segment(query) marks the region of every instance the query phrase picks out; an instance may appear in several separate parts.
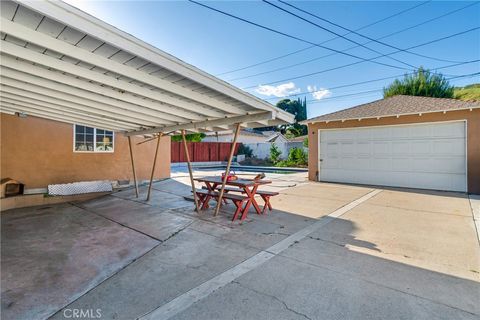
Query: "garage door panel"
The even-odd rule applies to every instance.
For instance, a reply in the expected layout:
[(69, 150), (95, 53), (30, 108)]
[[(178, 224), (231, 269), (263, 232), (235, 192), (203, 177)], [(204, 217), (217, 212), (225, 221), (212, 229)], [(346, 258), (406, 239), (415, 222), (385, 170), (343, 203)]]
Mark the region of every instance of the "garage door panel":
[(391, 142), (387, 141), (374, 141), (373, 144), (372, 148), (373, 150), (373, 155), (376, 156), (386, 155), (390, 155), (391, 151)]
[(432, 144), (430, 140), (411, 140), (410, 145), (411, 149), (410, 150), (410, 154), (412, 154), (412, 156), (416, 156), (421, 155), (421, 156), (425, 155), (429, 155), (431, 152), (431, 146)]
[(319, 130), (320, 146), (319, 157), (325, 159), (320, 163), (320, 180), (325, 181), (380, 185), (458, 191), (466, 191), (466, 153), (465, 122), (439, 123), (347, 129)]
[(411, 138), (415, 139), (422, 138), (430, 138), (432, 135), (432, 129), (430, 125), (426, 125), (422, 126), (410, 126), (407, 131), (408, 135), (407, 138)]
[(463, 156), (465, 153), (465, 140), (462, 138), (454, 138), (452, 139), (443, 139), (433, 140), (433, 146), (432, 151), (435, 155), (442, 156)]
[[(432, 161), (432, 167), (435, 168), (435, 172), (445, 173), (458, 174), (464, 174), (466, 167), (465, 159), (462, 157), (459, 157), (455, 158), (437, 158)], [(430, 173), (432, 171), (431, 167), (430, 169)]]
[(396, 155), (401, 156), (410, 154), (410, 143), (406, 140), (404, 141), (392, 141), (392, 154), (398, 156)]
[(432, 126), (432, 137), (437, 137), (442, 138), (440, 137), (451, 138), (459, 138), (463, 139), (465, 136), (465, 127), (463, 126), (459, 126), (457, 122), (454, 122), (450, 123), (446, 123), (442, 126), (441, 127), (433, 125)]

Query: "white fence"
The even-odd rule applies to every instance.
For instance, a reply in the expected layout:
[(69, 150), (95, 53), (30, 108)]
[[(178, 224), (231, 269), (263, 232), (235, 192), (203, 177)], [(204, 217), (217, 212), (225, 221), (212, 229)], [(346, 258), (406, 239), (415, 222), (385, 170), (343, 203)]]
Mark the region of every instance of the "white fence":
[[(269, 158), (270, 154), (270, 150), (272, 143), (266, 142), (262, 143), (249, 143), (244, 145), (252, 149), (254, 158), (262, 159)], [(290, 149), (295, 148), (303, 148), (303, 142), (287, 142), (283, 143), (275, 143), (281, 152), (280, 159), (287, 159)]]

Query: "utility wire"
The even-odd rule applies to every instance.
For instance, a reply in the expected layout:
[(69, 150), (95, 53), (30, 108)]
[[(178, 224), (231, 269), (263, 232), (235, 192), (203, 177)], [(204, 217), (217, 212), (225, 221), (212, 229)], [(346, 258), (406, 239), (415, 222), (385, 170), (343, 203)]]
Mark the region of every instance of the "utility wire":
[[(215, 75), (219, 76), (236, 72), (244, 70), (251, 68), (271, 62), (293, 55), (301, 52), (317, 47), (313, 45), (301, 49), (269, 59), (253, 64), (221, 73)], [(359, 31), (367, 28), (390, 19), (417, 8), (426, 4), (433, 0), (429, 0), (408, 8), (386, 17), (363, 26), (354, 31)], [(320, 43), (323, 44), (337, 39), (337, 37), (334, 37)], [(343, 35), (347, 35), (350, 33), (346, 33)]]
[(407, 70), (411, 70), (405, 68), (377, 61), (374, 61), (374, 59), (368, 59), (358, 56), (344, 52), (339, 50), (324, 46), (296, 36), (291, 35), (281, 31), (271, 28), (249, 20), (240, 17), (218, 9), (209, 6), (194, 0), (188, 0), (188, 1), (208, 9), (222, 14), (260, 28), (270, 31), (274, 33), (279, 34), (292, 39), (310, 44), (321, 48), (327, 50), (341, 54), (347, 56), (358, 59), (365, 62), (368, 61), (376, 64), (398, 69)]
[[(375, 90), (370, 90), (352, 93), (331, 97), (330, 97), (325, 98), (318, 100), (313, 99), (305, 101), (308, 103), (313, 104), (322, 102), (326, 100), (333, 100), (341, 98), (349, 97), (366, 94), (374, 93), (383, 91), (383, 89), (373, 89)], [(477, 73), (473, 73), (464, 75), (454, 76), (445, 79), (448, 80), (453, 80), (461, 78), (472, 77), (480, 75), (480, 72), (475, 72)]]
[[(359, 64), (366, 61), (357, 61), (352, 63), (351, 63), (340, 66), (335, 67), (314, 72), (293, 77), (280, 80), (278, 80), (263, 84), (264, 85), (269, 85), (278, 83), (288, 81), (294, 80), (311, 76), (330, 71), (336, 70), (347, 67)], [(429, 41), (424, 43), (409, 47), (408, 50), (424, 46), (451, 38), (471, 32), (480, 29), (480, 27), (476, 27), (453, 34)], [(243, 90), (257, 87), (257, 85), (246, 87)], [(381, 55), (370, 59), (377, 59), (382, 57), (386, 55)], [(389, 54), (393, 54), (397, 52), (393, 52)], [(407, 71), (412, 71), (411, 69)]]
[[(384, 80), (392, 79), (400, 77), (407, 75), (411, 75), (415, 73), (416, 72), (409, 72), (411, 73), (399, 74), (399, 75), (380, 78), (353, 83), (341, 85), (333, 87), (321, 89), (324, 90), (332, 90), (347, 87), (355, 86)], [(477, 62), (480, 62), (480, 58), (476, 60), (471, 61), (453, 64), (441, 67), (434, 69), (435, 70), (445, 69), (462, 65), (469, 64)], [(292, 94), (287, 95), (282, 97), (282, 98), (286, 98), (303, 95), (316, 92), (317, 91), (310, 92), (306, 91), (308, 92), (303, 92)], [(279, 98), (277, 97), (273, 97), (264, 99), (265, 100), (274, 100)]]
[[(384, 54), (377, 50), (371, 48), (363, 44), (338, 33), (320, 25), (308, 19), (302, 17), (296, 14), (273, 3), (267, 0), (262, 0), (263, 2), (280, 10), (299, 19), (327, 32), (334, 34), (336, 36), (363, 48), (378, 54)], [(386, 57), (390, 59), (412, 68), (417, 68), (417, 66), (407, 63), (391, 56)], [(354, 31), (346, 28), (340, 27), (345, 30), (358, 35), (362, 35)], [(391, 46), (388, 46), (398, 50), (402, 50), (402, 49)], [(361, 36), (371, 40), (376, 41), (372, 39), (365, 36)], [(304, 12), (300, 9), (294, 8), (298, 10)], [(284, 2), (279, 0), (279, 2), (284, 3)]]
[[(293, 64), (257, 73), (239, 77), (226, 80), (229, 81), (234, 81), (246, 79), (251, 78), (258, 76), (272, 73), (305, 64), (325, 58), (335, 55), (337, 53), (329, 53), (329, 54), (321, 56)], [(376, 39), (377, 40), (381, 40), (406, 31), (420, 26), (431, 22), (465, 9), (473, 5), (479, 4), (480, 2), (474, 2), (474, 3), (457, 9), (435, 17), (422, 22), (412, 26), (399, 30)], [(462, 61), (455, 61), (444, 59), (438, 59), (436, 60), (452, 63), (458, 63)], [(356, 48), (359, 46), (351, 46), (343, 51), (348, 51)], [(368, 41), (363, 44), (367, 44), (372, 41)]]
[[(417, 56), (429, 59), (438, 61), (445, 62), (445, 60), (413, 52), (397, 47), (385, 42), (374, 39), (358, 32), (342, 26), (329, 20), (307, 11), (296, 6), (292, 4), (286, 2), (282, 0), (278, 0), (279, 2), (295, 9), (299, 11), (314, 17), (320, 20), (328, 23), (332, 25), (345, 30), (356, 35), (365, 38), (371, 41), (367, 43), (374, 42), (389, 47), (393, 49), (400, 50), (403, 52), (411, 54)], [(462, 8), (463, 9), (477, 4), (480, 2), (474, 2)], [(268, 1), (264, 0), (262, 1), (269, 3)], [(362, 46), (366, 44), (365, 42)]]

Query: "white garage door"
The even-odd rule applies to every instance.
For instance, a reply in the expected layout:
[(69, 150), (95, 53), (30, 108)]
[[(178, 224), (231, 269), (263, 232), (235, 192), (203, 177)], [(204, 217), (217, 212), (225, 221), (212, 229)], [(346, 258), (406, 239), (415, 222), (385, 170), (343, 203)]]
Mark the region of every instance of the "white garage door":
[(466, 192), (466, 152), (465, 121), (393, 126), (372, 127), (345, 129), (319, 130), (319, 180), (324, 181), (380, 185)]

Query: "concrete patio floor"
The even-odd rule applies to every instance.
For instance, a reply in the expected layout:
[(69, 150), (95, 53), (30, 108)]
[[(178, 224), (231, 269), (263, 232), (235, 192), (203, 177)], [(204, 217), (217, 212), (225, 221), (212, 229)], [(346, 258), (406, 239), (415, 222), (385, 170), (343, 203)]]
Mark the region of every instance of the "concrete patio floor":
[[(84, 202), (13, 210), (2, 213), (2, 319), (66, 319), (75, 310), (84, 310), (93, 319), (98, 308), (102, 319), (417, 319), (479, 319), (480, 313), (480, 250), (469, 198), (465, 194), (402, 189), (382, 189), (371, 187), (307, 182), (304, 173), (266, 175), (274, 181), (268, 188), (281, 191), (271, 202), (276, 210), (260, 217), (251, 210), (246, 221), (230, 223), (233, 206), (224, 206), (219, 216), (213, 218), (211, 210), (197, 215), (192, 209), (192, 203), (182, 197), (191, 195), (186, 174), (180, 171), (173, 174), (173, 178), (155, 183), (150, 203), (143, 201), (147, 188), (141, 187), (142, 198), (136, 199), (132, 189)], [(196, 171), (195, 176), (217, 174), (218, 171)]]

